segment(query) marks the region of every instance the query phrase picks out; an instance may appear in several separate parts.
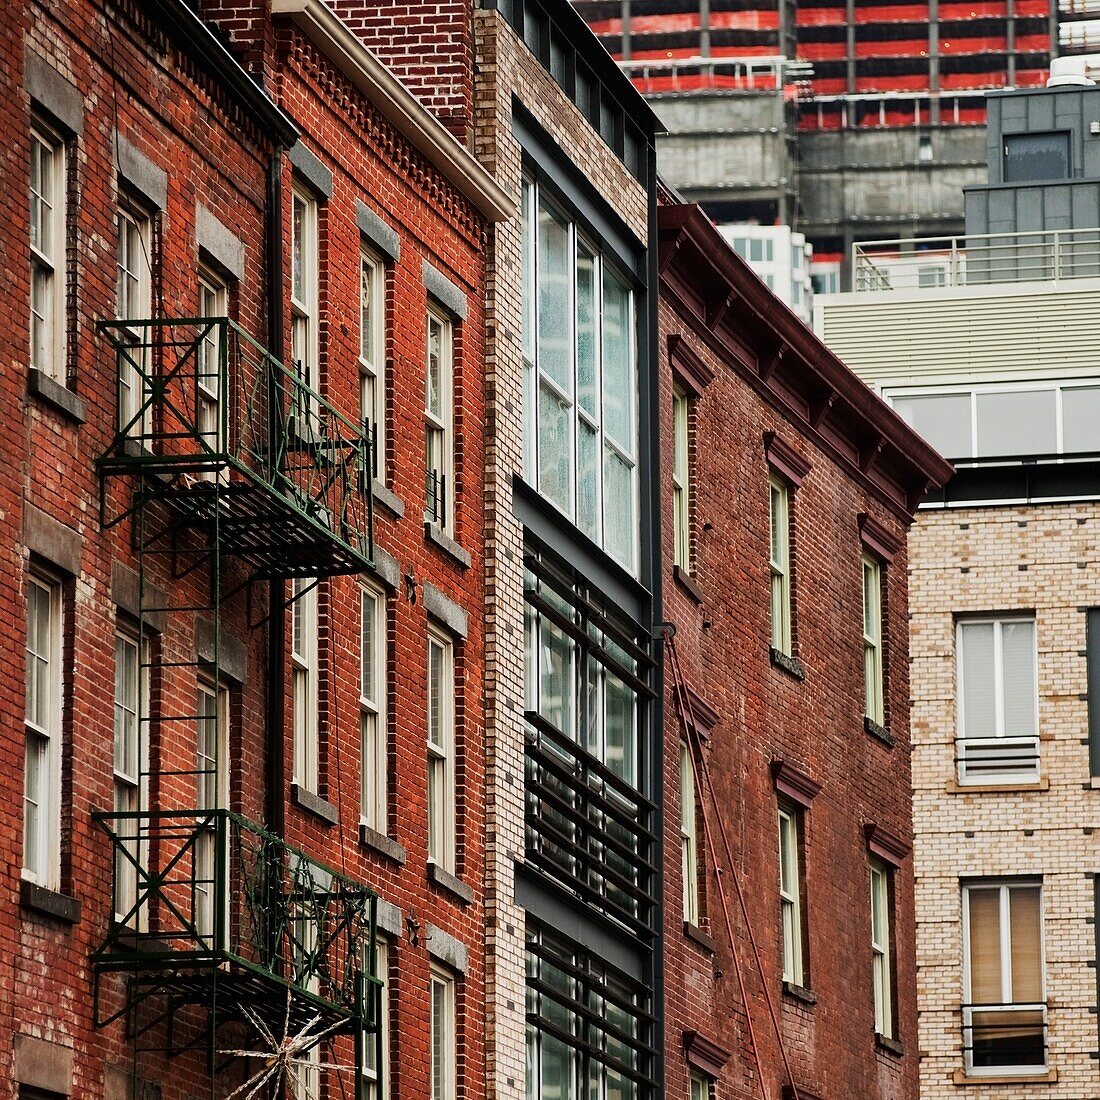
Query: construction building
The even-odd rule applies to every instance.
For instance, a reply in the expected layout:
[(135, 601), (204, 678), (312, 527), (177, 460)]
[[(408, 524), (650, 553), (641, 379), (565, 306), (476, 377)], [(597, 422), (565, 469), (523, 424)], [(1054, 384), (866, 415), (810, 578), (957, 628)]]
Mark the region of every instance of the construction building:
[(907, 647), (907, 535), (913, 512), (928, 488), (944, 482), (951, 467), (835, 358), (794, 314), (777, 303), (697, 206), (659, 207), (661, 378), (666, 638), (665, 811), (665, 1085), (670, 1100), (864, 1097), (916, 1100), (919, 1054), (913, 987), (915, 971)]
[(1100, 376), (1096, 362), (1100, 300), (1100, 89), (1080, 82), (990, 95), (988, 182), (966, 189), (966, 240), (908, 240), (854, 256), (857, 292), (816, 301), (816, 323), (824, 341), (956, 465), (956, 476), (921, 508), (910, 539), (910, 627), (918, 989), (922, 1097), (1081, 1097), (1096, 1094), (1098, 853), (1095, 842), (1100, 762), (1097, 704), (1100, 639), (1100, 504)]
[(668, 131), (660, 145), (660, 170), (685, 199), (700, 202), (717, 223), (787, 224), (813, 243), (818, 274), (827, 279), (845, 265), (853, 242), (908, 236), (957, 233), (963, 228), (962, 187), (983, 178), (986, 93), (995, 89), (1041, 85), (1052, 56), (1089, 52), (1100, 40), (1100, 10), (1088, 0), (977, 0), (859, 5), (828, 0), (656, 0), (578, 0), (578, 9), (646, 95)]

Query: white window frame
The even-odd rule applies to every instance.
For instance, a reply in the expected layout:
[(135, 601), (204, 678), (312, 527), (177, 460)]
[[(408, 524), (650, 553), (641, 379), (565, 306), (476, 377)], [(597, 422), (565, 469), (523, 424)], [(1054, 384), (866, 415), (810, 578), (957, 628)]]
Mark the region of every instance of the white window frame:
[[(148, 772), (149, 768), (148, 721), (150, 699), (149, 686), (149, 641), (131, 627), (120, 623), (115, 633), (115, 707), (113, 768), (114, 808), (117, 813), (144, 813), (148, 808)], [(138, 901), (140, 888), (134, 864), (119, 852), (116, 856), (115, 887), (115, 920), (144, 929), (148, 919), (147, 905), (141, 905), (128, 923), (124, 919)], [(136, 818), (116, 821), (122, 846), (139, 865), (146, 865), (148, 852), (148, 823)], [(130, 651), (135, 664), (135, 681), (131, 684), (123, 683), (120, 672), (123, 650)], [(124, 727), (127, 721), (131, 722), (132, 747), (126, 744), (127, 732)]]
[(315, 392), (320, 392), (319, 359), (319, 205), (316, 199), (302, 187), (296, 184), (291, 187), (291, 368), (299, 379)]
[[(67, 153), (64, 139), (59, 133), (36, 116), (32, 116), (30, 131), (31, 166), (29, 188), (30, 214), (30, 365), (63, 385), (66, 381), (65, 299), (66, 286), (67, 180)], [(35, 186), (36, 167), (39, 178), (37, 190)]]
[(865, 686), (865, 716), (882, 728), (885, 724), (885, 707), (883, 665), (883, 564), (871, 554), (865, 552), (862, 556), (863, 626), (863, 643)]
[(363, 245), (360, 252), (360, 404), (362, 420), (369, 425), (372, 440), (371, 471), (373, 477), (384, 483), (386, 431), (385, 348), (386, 337), (385, 314), (385, 295), (386, 269), (384, 263), (372, 252)]
[(680, 823), (683, 889), (683, 919), (687, 925), (699, 926), (700, 911), (696, 789), (696, 774), (691, 750), (687, 741), (681, 739), (679, 745), (679, 763), (681, 796), (680, 813)]
[(893, 984), (891, 966), (891, 943), (892, 927), (891, 898), (892, 872), (889, 867), (873, 859), (869, 866), (871, 930), (872, 976), (876, 1035), (892, 1039), (894, 1035), (894, 1013)]
[(779, 886), (781, 917), (781, 936), (783, 952), (782, 980), (800, 988), (805, 985), (804, 948), (804, 924), (801, 891), (802, 857), (801, 828), (801, 813), (789, 805), (781, 804), (778, 811)]
[[(455, 874), (455, 716), (454, 701), (455, 681), (453, 640), (440, 631), (430, 627), (428, 635), (427, 653), (428, 657), (427, 728), (428, 859), (448, 873)], [(437, 649), (440, 661), (440, 687), (438, 700), (434, 691), (432, 670), (433, 654)]]
[[(525, 477), (537, 489), (542, 489), (539, 405), (544, 394), (567, 409), (570, 437), (566, 444), (569, 466), (568, 502), (542, 495), (635, 576), (638, 569), (639, 478), (638, 473), (639, 427), (639, 395), (637, 341), (637, 296), (631, 281), (618, 265), (585, 233), (577, 218), (546, 194), (538, 181), (528, 178), (523, 183), (524, 257), (523, 313), (525, 376)], [(562, 319), (563, 330), (552, 335), (568, 347), (570, 386), (569, 392), (543, 368), (538, 355), (544, 336), (539, 331), (539, 215), (543, 207), (565, 226), (568, 254), (568, 316)], [(628, 310), (627, 354), (630, 366), (630, 440), (616, 440), (608, 430), (604, 389), (606, 332), (604, 301), (605, 275), (613, 277), (626, 291)], [(592, 258), (595, 301), (593, 324), (595, 415), (584, 409), (579, 396), (577, 337), (577, 259), (579, 250)], [(581, 463), (580, 430), (593, 432), (596, 455), (595, 530), (586, 530), (578, 513), (578, 480)], [(618, 459), (629, 470), (631, 487), (628, 501), (610, 499), (603, 483), (607, 457)], [(621, 530), (626, 524), (631, 542), (623, 557), (610, 546), (609, 532)], [(629, 516), (622, 515), (629, 503)]]
[[(389, 1004), (389, 964), (391, 945), (386, 938), (380, 936), (375, 939), (375, 963), (377, 975), (382, 983), (379, 995), (379, 1009), (378, 1034), (364, 1030), (362, 1037), (363, 1046), (362, 1075), (366, 1090), (365, 1100), (388, 1100), (389, 1094), (390, 1071), (388, 1059), (390, 1049)], [(370, 973), (370, 941), (363, 945), (363, 969), (365, 973)], [(381, 1065), (378, 1064), (378, 1053), (381, 1049)]]
[(771, 646), (778, 652), (788, 656), (793, 656), (790, 515), (792, 490), (789, 484), (774, 474), (769, 477), (770, 585), (771, 615)]
[[(149, 320), (152, 313), (152, 214), (125, 196), (120, 196), (117, 213), (118, 235), (118, 248), (116, 260), (116, 316), (119, 321)], [(133, 421), (129, 431), (139, 436), (148, 434), (151, 424), (151, 410), (143, 407), (148, 395), (140, 372), (147, 374), (150, 368), (149, 344), (151, 337), (147, 327), (126, 327), (123, 339), (141, 349), (133, 356), (140, 363), (141, 371), (126, 357), (120, 359), (118, 408), (120, 431)]]
[(430, 1022), (429, 1047), (429, 1100), (456, 1100), (457, 1090), (456, 1070), (458, 1061), (457, 1039), (456, 984), (454, 976), (438, 967), (431, 966), (429, 981)]
[[(1040, 774), (1039, 739), (1037, 622), (1035, 615), (1017, 615), (961, 617), (956, 622), (957, 733), (958, 743), (958, 782), (964, 785), (979, 786), (993, 784), (1038, 782)], [(990, 738), (968, 738), (965, 727), (965, 689), (966, 673), (964, 664), (963, 633), (968, 626), (993, 625), (995, 732)], [(1007, 732), (1005, 724), (1003, 651), (1002, 647), (1003, 627), (1011, 623), (1029, 623), (1032, 627), (1034, 653), (1033, 714), (1034, 734), (1015, 735)], [(1034, 753), (1031, 766), (1013, 767), (1013, 749), (1017, 754), (1030, 749)], [(1003, 754), (1008, 762), (1006, 766), (997, 768), (996, 754)], [(971, 768), (980, 765), (980, 770), (971, 775)]]
[[(228, 451), (227, 409), (225, 400), (229, 394), (227, 364), (222, 361), (222, 338), (224, 330), (219, 326), (213, 326), (203, 337), (200, 343), (197, 364), (195, 426), (201, 440), (213, 455), (222, 455)], [(228, 318), (229, 285), (210, 268), (204, 266), (199, 268), (198, 281), (199, 309), (199, 318)], [(224, 465), (217, 470), (202, 471), (198, 476), (205, 480), (229, 481), (229, 467)]]
[[(361, 808), (360, 819), (363, 825), (383, 835), (388, 832), (388, 755), (387, 702), (388, 679), (387, 658), (387, 603), (385, 595), (380, 589), (364, 584), (360, 588), (360, 675), (359, 679), (361, 750)], [(368, 608), (372, 628), (368, 630)]]
[[(196, 686), (196, 807), (200, 812), (229, 809), (230, 693), (226, 685), (201, 677)], [(217, 929), (216, 903), (221, 894), (223, 931), (228, 932), (229, 902), (228, 882), (216, 882), (218, 824), (204, 825), (196, 838), (194, 858), (195, 886), (195, 922), (199, 935), (218, 949), (225, 945), (214, 940)], [(228, 870), (228, 849), (223, 850), (223, 868)], [(223, 844), (228, 842), (228, 833), (223, 831)]]
[[(25, 682), (27, 689), (25, 701), (25, 755), (22, 878), (54, 891), (60, 888), (61, 862), (61, 786), (64, 672), (63, 667), (63, 608), (61, 583), (56, 577), (35, 571), (28, 577), (26, 592)], [(36, 607), (45, 611), (45, 637), (37, 637), (38, 629), (31, 626)]]
[(712, 1079), (696, 1070), (689, 1070), (689, 1085), (688, 1100), (710, 1100), (711, 1096)]
[[(426, 314), (425, 389), (425, 520), (437, 525), (445, 532), (452, 533), (454, 528), (454, 443), (453, 439), (454, 345), (453, 321), (441, 310), (429, 307)], [(430, 386), (433, 331), (438, 332), (438, 373), (439, 383), (438, 404), (434, 409)], [(438, 499), (438, 477), (443, 479), (442, 500)], [(435, 511), (428, 505), (436, 493)], [(436, 479), (434, 491), (432, 487), (433, 474)], [(443, 515), (441, 520), (438, 514), (441, 507)]]
[(293, 779), (298, 786), (315, 794), (320, 794), (319, 727), (320, 678), (319, 657), (319, 584), (316, 578), (295, 578), (292, 585), (293, 597), (291, 620), (291, 654), (293, 710)]
[(674, 565), (689, 575), (692, 571), (691, 544), (690, 428), (691, 397), (678, 386), (674, 386), (672, 403), (673, 455), (672, 483), (673, 487), (673, 515)]
[[(1044, 1061), (1042, 1065), (1010, 1065), (983, 1067), (973, 1065), (972, 1050), (964, 1050), (964, 1063), (967, 1077), (1046, 1075), (1049, 1065), (1049, 1053), (1046, 1049), (1047, 1029), (1045, 927), (1045, 891), (1041, 882), (1014, 880), (976, 880), (962, 883), (963, 949), (963, 1005), (972, 1004), (971, 942), (969, 894), (971, 890), (998, 889), (1001, 960), (1000, 974), (1003, 998), (1005, 989), (1011, 991), (1010, 891), (1014, 889), (1035, 889), (1039, 895), (1039, 968), (1042, 985), (1040, 1001), (1017, 1004), (1007, 1000), (1002, 1003), (1006, 1016), (1014, 1012), (1037, 1012), (1041, 1013), (1044, 1041)], [(963, 1008), (963, 1034), (973, 1036), (973, 1008)]]

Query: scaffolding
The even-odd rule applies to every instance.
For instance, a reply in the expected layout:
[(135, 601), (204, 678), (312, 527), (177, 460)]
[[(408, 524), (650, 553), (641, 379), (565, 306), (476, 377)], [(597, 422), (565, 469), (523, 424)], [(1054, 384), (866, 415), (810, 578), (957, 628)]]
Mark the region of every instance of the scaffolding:
[[(228, 670), (232, 645), (223, 637), (222, 617), (228, 607), (258, 626), (270, 610), (255, 593), (257, 582), (294, 579), (297, 597), (322, 578), (360, 573), (373, 565), (370, 426), (343, 414), (311, 384), (302, 365), (286, 366), (227, 317), (163, 318), (102, 322), (98, 330), (113, 348), (118, 382), (118, 428), (99, 465), (103, 528), (128, 523), (138, 567), (139, 606), (135, 640), (137, 713), (128, 739), (116, 696), (115, 809), (92, 815), (111, 842), (113, 920), (93, 958), (95, 1020), (100, 1027), (123, 1019), (135, 1052), (207, 1049), (212, 1096), (220, 1071), (242, 1046), (272, 1054), (291, 1037), (298, 1062), (342, 1034), (354, 1041), (356, 1074), (352, 1094), (359, 1094), (369, 1032), (377, 1035), (381, 985), (375, 976), (377, 899), (370, 890), (229, 809)], [(194, 646), (180, 640), (192, 634), (169, 626), (179, 615), (194, 618)], [(161, 746), (163, 758), (183, 767), (154, 767), (150, 745)], [(121, 788), (117, 776), (129, 755), (133, 787)]]

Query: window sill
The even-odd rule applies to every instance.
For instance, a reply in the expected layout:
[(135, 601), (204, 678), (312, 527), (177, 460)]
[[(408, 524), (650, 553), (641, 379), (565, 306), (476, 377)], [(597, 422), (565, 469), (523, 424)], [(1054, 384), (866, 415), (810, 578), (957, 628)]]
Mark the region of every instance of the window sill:
[(86, 421), (86, 407), (84, 401), (70, 389), (36, 368), (31, 367), (28, 373), (28, 392), (64, 415), (78, 426)]
[(864, 716), (864, 728), (867, 733), (881, 742), (890, 749), (894, 748), (896, 743), (888, 728), (879, 724), (869, 717)]
[(783, 981), (782, 986), (782, 991), (785, 996), (809, 1006), (814, 1006), (817, 1002), (817, 998), (815, 993), (810, 989), (788, 981)]
[(339, 820), (339, 814), (337, 808), (325, 799), (313, 792), (296, 783), (291, 783), (291, 794), (293, 803), (302, 809), (315, 816), (329, 826), (337, 824)]
[(771, 664), (800, 682), (804, 681), (806, 677), (806, 669), (804, 664), (797, 658), (771, 647), (770, 652)]
[(978, 1085), (1035, 1084), (1054, 1083), (1058, 1081), (1058, 1071), (1054, 1069), (1033, 1073), (1009, 1073), (1002, 1075), (968, 1075), (964, 1071), (956, 1069), (952, 1075), (952, 1084), (969, 1086)]
[(997, 783), (969, 784), (961, 784), (954, 780), (948, 780), (944, 787), (947, 794), (987, 793), (1040, 792), (1049, 790), (1050, 782), (1048, 777), (1041, 777), (1038, 781), (995, 784)]
[(380, 504), (396, 518), (401, 519), (405, 513), (405, 507), (403, 501), (379, 479), (373, 478), (371, 484), (372, 495), (375, 502)]
[(904, 1049), (902, 1043), (895, 1038), (886, 1036), (876, 1032), (875, 1035), (875, 1044), (877, 1049), (889, 1054), (900, 1057), (904, 1056)]
[(66, 924), (76, 924), (81, 919), (81, 906), (79, 901), (69, 896), (23, 879), (20, 884), (20, 903), (22, 908), (47, 916)]
[(694, 942), (704, 949), (712, 954), (716, 952), (716, 944), (715, 940), (698, 926), (685, 921), (683, 928), (685, 937)]
[(368, 848), (403, 866), (406, 861), (406, 850), (400, 843), (386, 835), (379, 832), (360, 822), (359, 831), (359, 842), (361, 846)]
[(448, 535), (434, 522), (426, 521), (424, 525), (426, 540), (434, 544), (464, 568), (470, 568), (472, 561), (470, 554)]
[(674, 566), (673, 575), (675, 580), (685, 591), (688, 596), (695, 602), (701, 605), (704, 601), (703, 593), (691, 573), (690, 573), (678, 565)]
[(426, 867), (429, 880), (465, 905), (471, 904), (473, 900), (473, 889), (456, 876), (441, 867), (430, 859)]

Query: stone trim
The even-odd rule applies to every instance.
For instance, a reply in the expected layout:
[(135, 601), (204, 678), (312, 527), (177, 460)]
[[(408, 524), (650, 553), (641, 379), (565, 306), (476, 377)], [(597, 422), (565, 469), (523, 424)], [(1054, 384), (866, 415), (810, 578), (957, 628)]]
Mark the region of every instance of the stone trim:
[(60, 1096), (71, 1096), (73, 1091), (74, 1053), (72, 1048), (53, 1042), (23, 1034), (16, 1034), (14, 1038), (13, 1061), (13, 1079), (19, 1084), (42, 1090)]
[(360, 822), (359, 831), (359, 841), (362, 846), (369, 848), (401, 865), (405, 864), (407, 856), (406, 849), (396, 840)]
[(370, 247), (384, 258), (394, 263), (398, 263), (400, 256), (400, 242), (398, 233), (377, 214), (361, 201), (357, 199), (356, 210), (356, 222), (360, 232)]
[(79, 533), (30, 503), (24, 500), (22, 537), (24, 544), (30, 552), (71, 576), (79, 576), (83, 539)]
[(731, 1051), (693, 1030), (683, 1032), (683, 1041), (685, 1058), (689, 1065), (714, 1079), (719, 1077), (730, 1056)]
[(333, 182), (332, 172), (322, 163), (320, 159), (299, 140), (286, 154), (297, 176), (321, 199), (326, 200), (332, 198)]
[(864, 834), (869, 852), (894, 868), (899, 868), (911, 850), (910, 846), (900, 839), (887, 831), (872, 823), (864, 824)]
[(473, 892), (470, 886), (465, 883), (455, 875), (447, 871), (434, 862), (429, 860), (427, 867), (427, 874), (430, 881), (452, 895), (460, 902), (465, 905), (471, 904), (473, 900)]
[(291, 790), (292, 801), (300, 808), (313, 815), (328, 825), (336, 825), (339, 820), (339, 815), (336, 807), (322, 797), (296, 783), (291, 783)]
[(465, 320), (468, 312), (468, 301), (466, 293), (455, 283), (440, 271), (425, 260), (422, 266), (423, 282), (427, 293), (458, 320)]
[(670, 366), (676, 380), (689, 390), (692, 396), (696, 398), (703, 396), (703, 389), (715, 379), (715, 373), (694, 350), (682, 335), (674, 333), (667, 336), (667, 347)]
[(465, 639), (468, 634), (468, 622), (466, 612), (456, 603), (450, 599), (431, 583), (425, 582), (422, 587), (422, 602), (427, 614), (436, 620), (458, 638)]
[(84, 423), (86, 419), (86, 406), (84, 401), (68, 387), (37, 368), (31, 367), (28, 371), (28, 393), (46, 403), (52, 406), (77, 425)]
[(468, 948), (458, 940), (433, 924), (428, 923), (426, 942), (428, 954), (433, 958), (458, 974), (465, 975), (468, 968)]
[(71, 135), (79, 137), (83, 132), (84, 123), (83, 96), (80, 91), (46, 61), (28, 49), (25, 55), (24, 85), (32, 102), (45, 111)]
[(241, 686), (247, 682), (248, 653), (246, 644), (236, 638), (226, 635), (223, 631), (217, 647), (215, 643), (215, 622), (204, 618), (195, 618), (195, 647), (196, 655), (200, 661), (213, 667), (217, 656), (217, 666), (215, 670), (218, 676), (230, 679)]
[(157, 211), (163, 211), (167, 204), (167, 172), (143, 154), (127, 139), (116, 132), (115, 137), (117, 144), (117, 168), (120, 180), (125, 180), (128, 187)]
[(777, 793), (785, 797), (803, 809), (807, 809), (821, 789), (821, 784), (812, 779), (799, 769), (782, 760), (772, 760), (771, 771), (774, 785)]
[(860, 513), (856, 516), (860, 540), (864, 548), (887, 565), (891, 564), (895, 555), (901, 547), (903, 540), (876, 521), (866, 513)]
[(242, 241), (234, 234), (212, 213), (203, 205), (196, 203), (196, 214), (195, 231), (198, 247), (226, 273), (235, 280), (242, 281), (244, 274), (246, 249)]
[(791, 446), (778, 437), (776, 432), (764, 432), (763, 439), (765, 454), (768, 465), (795, 489), (799, 487), (811, 468), (811, 463), (801, 455)]

